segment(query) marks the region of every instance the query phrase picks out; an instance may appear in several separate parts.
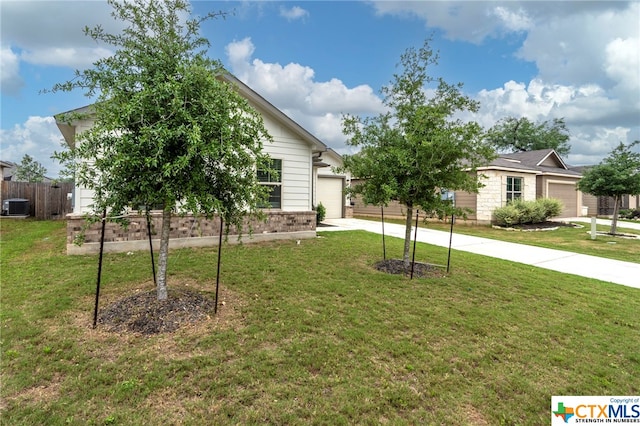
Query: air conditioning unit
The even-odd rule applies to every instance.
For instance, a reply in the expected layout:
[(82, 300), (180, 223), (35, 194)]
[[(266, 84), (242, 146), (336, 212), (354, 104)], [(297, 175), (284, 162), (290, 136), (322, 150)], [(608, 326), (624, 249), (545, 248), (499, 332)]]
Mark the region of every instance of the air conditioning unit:
[(2, 206), (2, 210), (1, 214), (4, 216), (29, 216), (29, 200), (20, 198), (13, 198), (4, 200), (3, 199)]

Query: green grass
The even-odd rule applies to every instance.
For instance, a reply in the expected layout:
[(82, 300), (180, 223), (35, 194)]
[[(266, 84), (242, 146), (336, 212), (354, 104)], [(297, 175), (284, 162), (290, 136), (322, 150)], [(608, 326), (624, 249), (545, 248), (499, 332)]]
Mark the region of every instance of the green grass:
[[(318, 239), (223, 247), (222, 298), (225, 302), (218, 317), (167, 335), (150, 336), (120, 335), (90, 329), (98, 256), (65, 256), (64, 223), (26, 221), (2, 221), (1, 402), (2, 424), (22, 425), (43, 424), (393, 424), (549, 424), (551, 395), (637, 395), (640, 391), (640, 357), (638, 350), (640, 299), (638, 290), (460, 252), (450, 275), (436, 279), (409, 279), (377, 272), (371, 266), (381, 256), (380, 236), (361, 232), (321, 233)], [(105, 255), (101, 305), (152, 286), (148, 253)], [(196, 288), (208, 294), (214, 293), (216, 249), (186, 249), (171, 252), (169, 286)], [(416, 259), (441, 264), (446, 263), (446, 249), (419, 243)], [(387, 252), (400, 256), (402, 241), (389, 238)]]
[[(583, 227), (576, 228), (560, 227), (556, 230), (530, 232), (514, 231), (509, 231), (501, 229), (495, 229), (488, 225), (475, 225), (459, 220), (454, 227), (454, 232), (456, 233), (536, 246), (561, 250), (613, 259), (636, 263), (640, 263), (640, 239), (629, 239), (611, 236), (599, 235), (593, 241), (590, 236), (590, 224), (577, 223)], [(431, 229), (450, 232), (450, 223), (431, 221), (427, 223), (420, 221), (419, 226)], [(638, 230), (623, 228), (619, 228), (619, 232), (627, 234), (639, 234)], [(404, 220), (392, 219), (385, 218), (385, 222), (404, 225)], [(609, 232), (610, 227), (598, 225), (597, 231)], [(368, 217), (358, 217), (358, 219), (378, 221), (381, 220)]]

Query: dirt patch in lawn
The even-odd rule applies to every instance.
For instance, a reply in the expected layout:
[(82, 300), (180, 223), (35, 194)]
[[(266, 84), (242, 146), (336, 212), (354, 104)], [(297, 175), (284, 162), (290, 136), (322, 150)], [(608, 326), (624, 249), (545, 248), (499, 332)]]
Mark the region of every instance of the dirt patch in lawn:
[[(374, 266), (378, 271), (394, 274), (400, 274), (410, 276), (411, 272), (411, 265), (408, 270), (405, 270), (404, 261), (397, 259), (388, 259), (377, 262)], [(444, 272), (441, 266), (425, 263), (415, 262), (413, 269), (413, 276), (419, 278), (435, 278), (444, 276)]]
[(157, 294), (155, 289), (136, 293), (122, 298), (106, 306), (100, 310), (98, 317), (98, 327), (106, 331), (119, 333), (126, 332), (145, 335), (173, 332), (184, 326), (199, 323), (215, 317), (220, 317), (227, 313), (225, 307), (231, 294), (226, 290), (224, 296), (220, 298), (218, 312), (215, 314), (215, 296), (206, 294), (195, 289), (169, 287), (168, 292), (168, 299), (161, 301), (157, 299)]

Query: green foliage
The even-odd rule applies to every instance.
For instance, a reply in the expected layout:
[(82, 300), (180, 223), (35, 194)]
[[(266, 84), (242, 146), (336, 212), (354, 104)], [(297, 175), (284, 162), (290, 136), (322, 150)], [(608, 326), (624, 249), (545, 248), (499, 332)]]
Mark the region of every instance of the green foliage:
[(633, 195), (640, 194), (640, 153), (633, 151), (633, 147), (640, 145), (640, 141), (636, 141), (628, 145), (621, 143), (598, 165), (587, 169), (583, 174), (583, 178), (578, 183), (578, 188), (582, 191), (597, 196), (612, 196)]
[(619, 216), (622, 218), (627, 219), (631, 219), (640, 218), (640, 209), (625, 209), (619, 211)]
[(508, 204), (508, 205), (495, 209), (493, 213), (494, 220), (497, 225), (502, 226), (510, 226), (521, 223), (521, 213), (519, 209), (512, 203)]
[(500, 226), (508, 226), (533, 223), (540, 223), (544, 222), (550, 218), (558, 215), (562, 212), (563, 206), (561, 201), (556, 199), (549, 198), (547, 199), (538, 199), (534, 201), (527, 201), (517, 200), (505, 206), (495, 209), (493, 213), (495, 223)]
[[(343, 133), (348, 136), (348, 144), (361, 149), (357, 154), (344, 156), (344, 167), (362, 181), (349, 189), (351, 194), (361, 194), (364, 204), (387, 205), (392, 199), (407, 206), (407, 229), (410, 230), (411, 210), (416, 207), (430, 214), (455, 211), (451, 204), (441, 200), (441, 188), (477, 192), (480, 185), (475, 170), (479, 165), (486, 164), (493, 156), (493, 150), (484, 142), (482, 128), (475, 122), (466, 122), (452, 117), (462, 112), (477, 112), (479, 104), (461, 93), (461, 84), (453, 85), (447, 83), (442, 79), (429, 76), (427, 70), (437, 63), (438, 55), (431, 50), (428, 39), (420, 49), (408, 48), (401, 57), (402, 72), (395, 75), (390, 84), (381, 89), (388, 112), (373, 117), (343, 116)], [(408, 257), (410, 232), (406, 231), (404, 260), (408, 265)], [(433, 95), (428, 97), (425, 90), (429, 85), (434, 86)]]
[(586, 170), (583, 174), (583, 178), (578, 183), (578, 189), (586, 193), (596, 196), (609, 196), (615, 198), (613, 218), (610, 232), (615, 235), (617, 225), (618, 211), (620, 200), (623, 195), (636, 195), (640, 194), (640, 153), (632, 149), (636, 146), (640, 145), (640, 141), (636, 141), (628, 145), (621, 143), (599, 164)]
[(20, 164), (17, 167), (15, 177), (17, 181), (30, 182), (34, 182), (34, 183), (43, 181), (47, 172), (45, 167), (28, 154), (25, 154), (22, 159)]
[[(77, 72), (74, 80), (54, 86), (53, 91), (68, 91), (80, 87), (89, 96), (97, 95), (97, 101), (91, 108), (92, 128), (78, 135), (75, 150), (58, 154), (61, 161), (73, 160), (76, 164), (76, 183), (94, 191), (94, 208), (96, 215), (106, 209), (112, 218), (120, 215), (131, 207), (161, 205), (164, 211), (159, 262), (159, 288), (164, 285), (170, 218), (173, 211), (192, 212), (208, 217), (218, 215), (223, 217), (227, 230), (233, 225), (242, 230), (243, 218), (248, 215), (261, 216), (259, 206), (266, 203), (268, 188), (259, 184), (256, 174), (257, 168), (269, 170), (268, 156), (262, 153), (262, 142), (271, 140), (261, 116), (233, 86), (233, 80), (218, 61), (207, 58), (204, 51), (210, 44), (198, 34), (201, 21), (218, 16), (210, 14), (200, 19), (183, 20), (191, 13), (189, 3), (183, 0), (141, 1), (124, 2), (109, 0), (114, 18), (128, 25), (121, 34), (108, 34), (100, 27), (84, 30), (93, 40), (116, 47), (114, 55), (97, 61), (92, 69)], [(58, 119), (70, 122), (84, 117), (71, 114)]]
[(558, 199), (552, 198), (542, 198), (537, 200), (543, 207), (544, 212), (545, 220), (549, 218), (559, 216), (562, 212), (564, 207), (562, 201)]
[(570, 150), (570, 145), (568, 142), (570, 135), (563, 118), (557, 118), (550, 121), (546, 121), (539, 123), (534, 123), (525, 117), (520, 118), (508, 117), (501, 120), (487, 132), (487, 139), (497, 150), (514, 152), (529, 151), (552, 148), (561, 156), (569, 154)]
[(325, 219), (326, 215), (326, 209), (324, 205), (320, 202), (316, 208), (316, 223), (320, 223)]

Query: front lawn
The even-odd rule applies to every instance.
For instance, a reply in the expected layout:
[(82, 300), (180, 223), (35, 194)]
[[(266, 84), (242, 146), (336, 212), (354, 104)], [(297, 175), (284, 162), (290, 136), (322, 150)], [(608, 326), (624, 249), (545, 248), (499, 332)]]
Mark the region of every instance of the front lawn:
[[(579, 228), (560, 227), (556, 230), (536, 231), (516, 231), (493, 228), (489, 225), (475, 225), (459, 220), (454, 227), (454, 233), (463, 234), (523, 244), (561, 250), (619, 260), (636, 263), (640, 263), (640, 239), (631, 239), (600, 235), (593, 241), (590, 236), (590, 224), (578, 222)], [(431, 229), (450, 232), (450, 223), (431, 221), (425, 224), (423, 221), (419, 221), (419, 226)], [(638, 230), (623, 228), (619, 228), (618, 232), (635, 235), (640, 234)], [(404, 225), (404, 220), (392, 219), (385, 218), (385, 222)], [(610, 227), (598, 225), (597, 231), (609, 232)], [(368, 217), (358, 217), (358, 219), (371, 220), (379, 222), (380, 219)]]
[[(640, 355), (638, 351), (640, 296), (639, 290), (456, 251), (451, 274), (442, 279), (412, 279), (380, 273), (371, 267), (381, 257), (380, 236), (363, 232), (328, 232), (313, 240), (289, 241), (223, 247), (221, 308), (218, 316), (169, 334), (146, 336), (110, 333), (91, 327), (97, 256), (65, 256), (64, 222), (1, 221), (2, 324), (0, 416), (4, 425), (52, 424), (440, 424), (549, 424), (551, 395), (638, 395), (640, 391)], [(153, 286), (147, 252), (105, 255), (101, 306)], [(174, 288), (196, 289), (213, 297), (217, 249), (186, 249), (171, 252), (169, 285)], [(446, 249), (418, 244), (417, 260), (446, 264)], [(386, 252), (400, 255), (401, 240), (388, 238)]]

